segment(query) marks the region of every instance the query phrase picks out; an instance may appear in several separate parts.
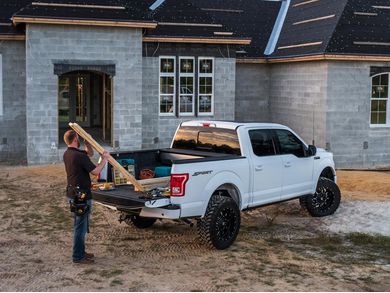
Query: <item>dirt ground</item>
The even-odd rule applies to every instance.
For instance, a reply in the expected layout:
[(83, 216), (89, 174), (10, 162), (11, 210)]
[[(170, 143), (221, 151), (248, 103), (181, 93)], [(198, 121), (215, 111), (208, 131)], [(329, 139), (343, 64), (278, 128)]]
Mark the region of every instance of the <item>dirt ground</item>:
[[(65, 178), (62, 164), (39, 167), (0, 167), (0, 291), (221, 291), (390, 291), (390, 236), (384, 227), (390, 216), (390, 173), (339, 171), (338, 176), (343, 196), (343, 202), (340, 209), (334, 216), (319, 219), (310, 217), (300, 209), (298, 201), (294, 201), (243, 213), (242, 226), (237, 241), (230, 249), (223, 251), (214, 251), (201, 246), (198, 241), (195, 227), (170, 221), (160, 222), (148, 230), (140, 231), (117, 221), (118, 214), (95, 203), (92, 220), (91, 233), (87, 238), (88, 251), (96, 254), (96, 263), (92, 265), (75, 265), (71, 262), (72, 218), (67, 206), (64, 195)], [(369, 234), (362, 227), (381, 234)], [(340, 223), (337, 233), (332, 223)]]

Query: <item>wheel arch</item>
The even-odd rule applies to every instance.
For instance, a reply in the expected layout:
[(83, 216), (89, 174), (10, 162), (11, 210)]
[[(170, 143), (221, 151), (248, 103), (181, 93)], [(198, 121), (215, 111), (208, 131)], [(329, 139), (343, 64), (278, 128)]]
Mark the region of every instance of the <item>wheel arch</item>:
[(242, 200), (240, 192), (238, 188), (238, 187), (231, 183), (226, 183), (224, 184), (223, 184), (214, 191), (213, 195), (221, 191), (224, 192), (223, 196), (227, 196), (233, 199), (241, 210), (242, 202)]
[(221, 172), (211, 180), (204, 190), (206, 194), (208, 194), (207, 200), (204, 203), (202, 208), (201, 217), (204, 217), (207, 208), (212, 196), (217, 193), (223, 191), (224, 195), (232, 198), (237, 204), (240, 210), (242, 209), (243, 201), (242, 195), (242, 191), (244, 187), (244, 185), (239, 176), (232, 172)]
[(327, 159), (323, 161), (322, 161), (320, 165), (315, 168), (315, 170), (313, 180), (313, 187), (312, 185), (313, 194), (316, 190), (318, 182), (321, 177), (324, 177), (331, 180), (336, 183), (337, 183), (337, 178), (334, 164), (331, 160)]
[(319, 178), (322, 177), (332, 180), (334, 183), (335, 181), (335, 175), (336, 177), (335, 171), (332, 167), (328, 166), (324, 168), (321, 172)]

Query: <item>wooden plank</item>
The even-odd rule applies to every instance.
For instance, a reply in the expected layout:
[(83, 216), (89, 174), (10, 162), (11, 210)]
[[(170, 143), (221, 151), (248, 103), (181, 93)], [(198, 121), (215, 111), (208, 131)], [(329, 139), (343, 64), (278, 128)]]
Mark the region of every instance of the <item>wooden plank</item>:
[(337, 15), (333, 14), (331, 15), (326, 16), (310, 19), (304, 20), (293, 23), (293, 25), (297, 25), (309, 23), (319, 21), (328, 19), (333, 18)]
[(4, 35), (0, 35), (0, 41), (24, 41), (26, 40), (26, 36), (24, 35), (14, 35), (8, 34), (10, 35), (2, 34)]
[(116, 6), (98, 5), (78, 4), (73, 4), (55, 3), (35, 2), (30, 3), (34, 6), (54, 7), (73, 8), (78, 8), (97, 9), (101, 9), (120, 10), (124, 10), (127, 9), (123, 6)]
[(139, 183), (144, 186), (151, 185), (160, 184), (164, 184), (169, 183), (170, 179), (170, 177), (163, 177), (159, 178), (154, 178), (150, 179), (138, 180)]
[(158, 25), (163, 26), (185, 26), (202, 27), (216, 27), (220, 28), (224, 26), (222, 24), (218, 24), (200, 23), (191, 23), (167, 22), (158, 22)]
[(170, 177), (164, 177), (160, 178), (157, 178), (142, 180), (137, 181), (144, 187), (145, 191), (153, 190), (154, 189), (160, 187), (168, 187), (170, 182)]
[[(101, 145), (96, 142), (90, 134), (89, 134), (81, 127), (76, 123), (69, 123), (69, 126), (75, 131), (83, 138), (101, 155), (102, 155), (105, 150)], [(108, 159), (108, 162), (115, 168), (123, 174), (134, 186), (137, 192), (138, 191), (145, 191), (145, 188), (122, 166), (110, 155)]]
[(298, 7), (304, 5), (306, 5), (312, 3), (320, 1), (318, 0), (307, 0), (309, 1), (305, 1), (298, 3), (294, 4), (292, 7)]
[(268, 62), (266, 58), (237, 58), (236, 61), (237, 63), (242, 64), (264, 64)]
[(311, 46), (316, 46), (321, 45), (324, 43), (321, 41), (317, 42), (305, 43), (297, 44), (282, 46), (278, 47), (278, 51), (279, 50), (294, 48), (299, 48)]

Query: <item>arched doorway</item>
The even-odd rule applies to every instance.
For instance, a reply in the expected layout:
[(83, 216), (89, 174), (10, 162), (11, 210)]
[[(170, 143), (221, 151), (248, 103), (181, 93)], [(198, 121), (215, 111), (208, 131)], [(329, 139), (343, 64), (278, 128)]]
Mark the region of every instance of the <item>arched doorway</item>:
[(58, 106), (59, 128), (59, 142), (63, 143), (63, 134), (68, 128), (68, 122), (75, 122), (83, 127), (99, 142), (106, 145), (112, 145), (112, 78), (108, 74), (99, 72), (82, 70), (83, 71), (73, 71), (59, 75), (58, 90)]

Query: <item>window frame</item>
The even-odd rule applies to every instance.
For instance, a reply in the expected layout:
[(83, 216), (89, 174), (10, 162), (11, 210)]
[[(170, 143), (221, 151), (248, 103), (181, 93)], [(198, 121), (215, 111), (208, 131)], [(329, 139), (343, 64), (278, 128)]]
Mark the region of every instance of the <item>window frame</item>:
[[(192, 56), (179, 56), (179, 60), (178, 65), (179, 63), (178, 70), (178, 110), (179, 116), (194, 116), (195, 114), (195, 106), (196, 92), (195, 94), (196, 86), (196, 69), (197, 67), (196, 62), (196, 58)], [(192, 112), (181, 112), (181, 96), (189, 96), (189, 94), (181, 94), (181, 78), (183, 77), (192, 77), (193, 79), (193, 83), (192, 104)], [(189, 59), (193, 61), (193, 73), (182, 73), (181, 70), (181, 61), (187, 59)]]
[[(176, 82), (177, 84), (176, 77), (176, 71), (177, 73), (176, 64), (176, 56), (168, 56), (162, 55), (164, 56), (159, 56), (159, 66), (158, 64), (159, 72), (159, 81), (158, 85), (159, 97), (159, 103), (158, 108), (159, 116), (170, 116), (168, 117), (176, 116)], [(161, 77), (173, 77), (174, 81), (173, 88), (173, 94), (162, 94), (161, 91)], [(161, 100), (162, 96), (168, 96), (168, 95), (173, 97), (173, 111), (168, 113), (166, 112), (161, 112)], [(173, 64), (174, 69), (173, 73), (170, 73), (162, 72), (161, 67), (161, 60), (163, 59), (173, 59), (174, 63)]]
[[(371, 81), (370, 82), (370, 103), (369, 120), (370, 128), (389, 128), (390, 126), (390, 113), (389, 109), (390, 105), (390, 72), (381, 72), (370, 77)], [(373, 82), (374, 78), (383, 75), (387, 75), (388, 77), (388, 89), (387, 98), (385, 99), (377, 98), (373, 98), (372, 96)], [(372, 114), (372, 102), (373, 100), (378, 101), (383, 100), (381, 101), (386, 100), (386, 123), (384, 124), (372, 124), (371, 116)]]
[(3, 87), (3, 67), (2, 54), (0, 54), (0, 116), (1, 118), (4, 114), (4, 104)]
[[(202, 57), (198, 57), (197, 74), (197, 95), (196, 100), (197, 98), (197, 115), (200, 116), (213, 116), (214, 114), (214, 107), (215, 87), (215, 58), (213, 57), (208, 57), (200, 56)], [(211, 112), (200, 112), (200, 95), (201, 97), (200, 90), (200, 78), (202, 78), (203, 77), (211, 77), (212, 79), (212, 84), (211, 105)], [(200, 70), (201, 60), (212, 60), (212, 73), (201, 73)]]

